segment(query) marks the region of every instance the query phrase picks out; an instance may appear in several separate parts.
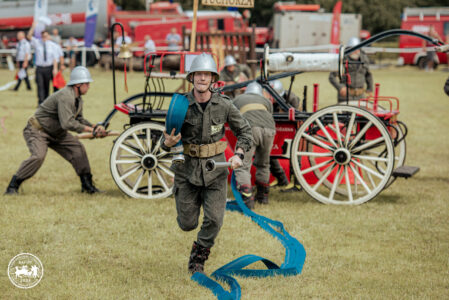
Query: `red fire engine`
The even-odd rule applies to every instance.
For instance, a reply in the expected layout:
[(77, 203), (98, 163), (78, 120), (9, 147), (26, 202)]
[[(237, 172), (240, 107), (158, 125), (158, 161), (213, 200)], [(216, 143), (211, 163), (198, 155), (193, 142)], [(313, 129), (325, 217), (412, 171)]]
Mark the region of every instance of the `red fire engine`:
[[(129, 35), (139, 46), (143, 46), (144, 35), (150, 34), (157, 46), (166, 46), (165, 38), (173, 26), (181, 33), (182, 27), (191, 28), (193, 13), (188, 11), (184, 12), (179, 3), (171, 3), (167, 1), (161, 1), (150, 4), (149, 11), (118, 11), (112, 0), (100, 0), (95, 38), (98, 43), (108, 38), (110, 25), (114, 22), (121, 22)], [(53, 0), (48, 8), (48, 15), (52, 22), (51, 28), (58, 28), (62, 37), (67, 38), (71, 36), (82, 39), (84, 35), (84, 28), (86, 4), (84, 1), (79, 1)], [(17, 30), (27, 30), (32, 24), (34, 12), (34, 1), (0, 1), (0, 9), (2, 13), (0, 17), (0, 31), (13, 38)], [(235, 32), (251, 30), (238, 11), (199, 11), (197, 20), (198, 24), (197, 31), (221, 30), (227, 32)], [(260, 46), (267, 42), (267, 32), (262, 29), (256, 31), (256, 41)]]
[[(405, 8), (402, 18), (401, 28), (421, 33), (427, 35), (429, 32), (429, 28), (432, 24), (436, 31), (441, 38), (443, 42), (448, 43), (449, 41), (449, 7), (432, 7), (430, 8)], [(422, 48), (421, 51), (410, 53), (402, 53), (400, 54), (405, 64), (417, 65), (421, 68), (424, 68), (426, 61), (426, 52), (424, 49), (422, 41), (419, 38), (402, 35), (399, 40), (399, 48)], [(448, 62), (446, 53), (437, 53), (437, 57), (434, 63), (435, 65), (440, 64), (444, 64)]]

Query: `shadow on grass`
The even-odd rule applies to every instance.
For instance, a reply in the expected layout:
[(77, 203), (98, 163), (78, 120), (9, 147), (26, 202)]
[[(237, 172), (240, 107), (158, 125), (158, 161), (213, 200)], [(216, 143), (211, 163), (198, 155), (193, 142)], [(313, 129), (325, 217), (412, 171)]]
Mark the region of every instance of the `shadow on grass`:
[(449, 183), (449, 177), (433, 176), (419, 176), (419, 181), (440, 181), (444, 182)]
[(395, 194), (391, 195), (386, 195), (378, 196), (368, 202), (375, 202), (379, 204), (403, 204), (407, 203), (403, 201), (398, 201), (405, 199), (398, 194)]
[(270, 192), (270, 200), (272, 199), (275, 201), (287, 203), (319, 203), (318, 201), (314, 199), (310, 196), (303, 190), (295, 192), (283, 192), (280, 190), (275, 190), (272, 192)]

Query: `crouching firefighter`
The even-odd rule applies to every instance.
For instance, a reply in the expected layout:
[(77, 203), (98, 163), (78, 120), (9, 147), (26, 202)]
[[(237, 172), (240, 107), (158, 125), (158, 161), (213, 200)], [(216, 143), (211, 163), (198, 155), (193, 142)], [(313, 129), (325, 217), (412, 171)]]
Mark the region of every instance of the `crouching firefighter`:
[(248, 208), (254, 209), (254, 198), (252, 193), (250, 166), (254, 165), (257, 169), (255, 176), (255, 182), (257, 187), (256, 200), (262, 204), (268, 204), (270, 168), (270, 155), (276, 131), (273, 116), (273, 107), (271, 101), (263, 96), (262, 87), (256, 82), (252, 82), (247, 87), (245, 93), (236, 97), (233, 102), (245, 119), (249, 122), (251, 126), (254, 143), (250, 150), (246, 152), (243, 163), (243, 167), (235, 171), (235, 176), (238, 188)]
[(225, 133), (225, 123), (228, 123), (237, 139), (234, 155), (229, 160), (232, 170), (240, 167), (246, 151), (250, 150), (252, 143), (251, 128), (247, 121), (243, 118), (238, 110), (232, 103), (229, 98), (212, 91), (211, 84), (219, 79), (215, 62), (211, 56), (204, 53), (195, 58), (187, 75), (187, 80), (193, 84), (193, 90), (185, 95), (189, 102), (187, 112), (180, 133), (176, 136), (174, 130), (169, 134), (164, 132), (163, 148), (168, 151), (181, 140), (184, 148), (185, 162), (171, 165), (174, 172), (174, 192), (177, 214), (177, 221), (180, 228), (185, 231), (197, 229), (201, 206), (203, 206), (204, 219), (196, 240), (193, 244), (188, 264), (188, 271), (192, 273), (204, 271), (204, 264), (208, 257), (211, 249), (222, 225), (226, 206), (227, 168), (218, 168), (210, 172), (206, 171), (206, 162), (209, 158), (221, 163), (226, 161), (224, 153), (228, 143), (221, 141)]
[(81, 180), (81, 190), (90, 194), (96, 193), (100, 191), (93, 185), (90, 166), (85, 148), (78, 139), (67, 131), (73, 131), (78, 133), (87, 132), (92, 133), (94, 137), (103, 137), (107, 135), (104, 127), (99, 125), (93, 125), (83, 117), (83, 101), (81, 97), (87, 93), (91, 82), (93, 81), (89, 72), (85, 67), (80, 66), (73, 69), (70, 76), (70, 79), (66, 87), (46, 98), (44, 102), (40, 104), (33, 116), (30, 117), (23, 131), (23, 135), (31, 155), (29, 158), (22, 162), (18, 170), (12, 178), (10, 183), (6, 190), (5, 194), (17, 194), (20, 185), (24, 181), (32, 177), (39, 169), (42, 165), (46, 156), (48, 148), (51, 148), (69, 162), (70, 162)]

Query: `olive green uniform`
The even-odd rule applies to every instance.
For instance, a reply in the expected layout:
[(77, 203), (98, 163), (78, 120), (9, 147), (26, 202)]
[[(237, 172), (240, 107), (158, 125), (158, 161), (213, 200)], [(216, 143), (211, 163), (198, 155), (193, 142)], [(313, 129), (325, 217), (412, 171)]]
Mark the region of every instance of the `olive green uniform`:
[(64, 158), (71, 163), (78, 175), (86, 174), (90, 174), (90, 166), (84, 146), (73, 136), (67, 131), (83, 132), (85, 126), (93, 126), (90, 122), (83, 118), (82, 112), (83, 108), (83, 101), (81, 97), (76, 98), (75, 91), (71, 86), (67, 86), (47, 98), (37, 109), (33, 117), (31, 117), (23, 131), (23, 135), (31, 154), (29, 158), (22, 162), (16, 175), (19, 179), (25, 180), (33, 176), (39, 169), (43, 163), (49, 146)]
[[(250, 171), (252, 163), (257, 168), (256, 175), (256, 182), (268, 183), (270, 174), (270, 155), (276, 130), (275, 129), (275, 123), (272, 115), (273, 111), (273, 107), (271, 101), (262, 96), (255, 94), (250, 93), (237, 96), (232, 103), (239, 109), (243, 116), (248, 121), (251, 126), (254, 141), (253, 145), (249, 151), (245, 153), (243, 167), (239, 168), (234, 171), (238, 185), (244, 185), (251, 186), (251, 176)], [(255, 156), (253, 163), (253, 156)]]
[[(371, 93), (373, 90), (373, 78), (371, 73), (369, 69), (369, 60), (367, 56), (362, 51), (359, 60), (354, 60), (349, 55), (345, 56), (345, 60), (347, 59), (351, 62), (361, 62), (363, 63), (348, 64), (348, 71), (350, 76), (349, 93), (349, 101), (354, 100), (358, 100), (365, 97), (365, 91)], [(341, 96), (339, 92), (341, 88), (346, 87), (347, 78), (343, 75), (341, 81), (339, 81), (337, 72), (331, 72), (329, 76), (329, 80), (333, 86), (337, 89), (338, 95), (338, 102), (342, 102), (346, 101), (346, 96)]]
[(173, 164), (172, 168), (175, 174), (174, 181), (174, 191), (177, 213), (177, 222), (182, 230), (187, 231), (195, 229), (198, 225), (201, 204), (203, 206), (204, 216), (203, 223), (197, 237), (197, 243), (203, 247), (209, 248), (213, 246), (216, 237), (222, 225), (226, 204), (226, 189), (228, 172), (226, 168), (218, 168), (211, 172), (206, 171), (205, 166), (207, 159), (213, 159), (218, 162), (226, 161), (224, 152), (197, 157), (197, 152), (188, 150), (191, 145), (202, 145), (203, 148), (218, 142), (225, 136), (225, 123), (227, 123), (237, 138), (236, 149), (241, 148), (245, 151), (250, 150), (252, 143), (251, 128), (247, 121), (243, 118), (237, 109), (227, 97), (213, 93), (204, 111), (191, 92), (186, 95), (189, 100), (189, 105), (181, 132), (181, 138), (185, 151), (185, 162), (181, 164)]
[[(226, 67), (220, 72), (219, 76), (219, 80), (227, 82), (227, 84), (232, 84), (240, 82), (239, 81), (239, 77), (241, 76), (242, 72), (248, 79), (251, 78), (251, 71), (248, 66), (244, 65), (235, 65), (234, 71), (230, 73)], [(243, 92), (239, 89), (231, 92), (226, 92), (226, 95), (233, 98), (234, 97), (242, 93)]]
[[(289, 97), (287, 97), (287, 93), (286, 91), (282, 97), (286, 103), (290, 105), (296, 109), (296, 110), (300, 110), (299, 104), (300, 106), (300, 101), (299, 97), (292, 92), (291, 92)], [(281, 111), (281, 109), (278, 103), (276, 101), (273, 105), (273, 110), (277, 112), (277, 111)]]

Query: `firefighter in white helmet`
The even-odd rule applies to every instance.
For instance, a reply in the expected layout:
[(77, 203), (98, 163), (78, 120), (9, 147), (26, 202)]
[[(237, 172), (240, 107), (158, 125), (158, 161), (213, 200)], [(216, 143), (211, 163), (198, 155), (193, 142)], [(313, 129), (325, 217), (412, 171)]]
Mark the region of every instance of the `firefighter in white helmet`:
[(174, 135), (175, 129), (170, 134), (164, 132), (163, 148), (168, 151), (181, 140), (184, 148), (185, 162), (181, 164), (174, 164), (172, 168), (175, 174), (174, 179), (174, 193), (177, 212), (177, 221), (180, 228), (185, 231), (197, 229), (201, 206), (203, 206), (204, 217), (202, 226), (193, 244), (188, 265), (188, 272), (203, 272), (205, 263), (222, 225), (226, 204), (227, 169), (223, 168), (208, 172), (205, 168), (206, 161), (212, 159), (218, 162), (226, 161), (224, 153), (228, 142), (221, 141), (225, 132), (225, 122), (229, 125), (237, 139), (234, 155), (229, 160), (232, 169), (239, 168), (242, 164), (244, 153), (250, 149), (252, 144), (251, 128), (247, 121), (243, 118), (238, 110), (226, 96), (213, 92), (211, 86), (218, 78), (217, 68), (214, 60), (210, 55), (203, 53), (195, 58), (187, 75), (187, 79), (193, 84), (193, 90), (185, 96), (189, 99), (189, 105), (181, 131), (178, 135)]
[[(226, 85), (228, 85), (246, 81), (251, 78), (251, 71), (247, 65), (238, 64), (234, 57), (228, 54), (225, 58), (224, 67), (220, 73), (220, 81), (224, 81)], [(226, 96), (227, 95), (231, 97), (234, 97), (242, 93), (243, 93), (243, 89), (239, 89), (231, 92), (226, 92)]]
[(22, 162), (18, 170), (12, 178), (5, 194), (17, 194), (20, 185), (24, 181), (30, 178), (39, 170), (43, 163), (47, 153), (48, 148), (51, 148), (69, 162), (75, 170), (81, 181), (81, 190), (90, 194), (100, 192), (93, 184), (91, 170), (86, 151), (82, 143), (75, 137), (68, 132), (73, 131), (78, 133), (85, 132), (92, 132), (94, 137), (103, 137), (107, 135), (104, 127), (100, 125), (94, 125), (83, 117), (83, 99), (80, 97), (88, 92), (90, 85), (93, 81), (89, 72), (85, 67), (79, 66), (71, 71), (70, 79), (66, 87), (51, 95), (41, 103), (33, 116), (29, 118), (26, 126), (23, 131), (24, 138), (31, 154), (29, 158)]
[(253, 164), (257, 169), (255, 176), (255, 181), (257, 189), (255, 200), (261, 204), (268, 204), (270, 169), (270, 155), (274, 139), (276, 133), (275, 122), (273, 118), (273, 107), (271, 101), (264, 97), (261, 86), (256, 82), (252, 82), (247, 87), (244, 94), (237, 96), (233, 102), (243, 116), (249, 123), (251, 127), (254, 143), (250, 150), (245, 153), (242, 168), (235, 170), (235, 176), (238, 188), (246, 205), (252, 210), (254, 207), (254, 198), (252, 194), (251, 176), (250, 171)]

